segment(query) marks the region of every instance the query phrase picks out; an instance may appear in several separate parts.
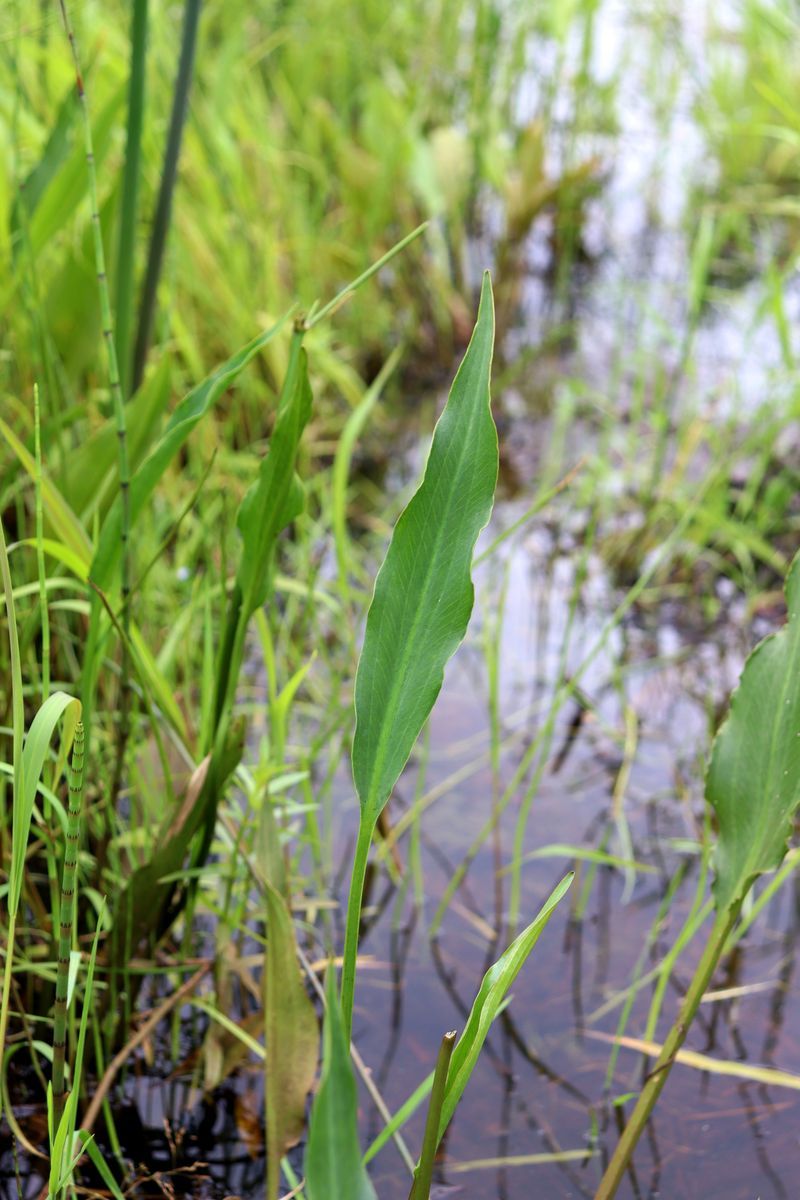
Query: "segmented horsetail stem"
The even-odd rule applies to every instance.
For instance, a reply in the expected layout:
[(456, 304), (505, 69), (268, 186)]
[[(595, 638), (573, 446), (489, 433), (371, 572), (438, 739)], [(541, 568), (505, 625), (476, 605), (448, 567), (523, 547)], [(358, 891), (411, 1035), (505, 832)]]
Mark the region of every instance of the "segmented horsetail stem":
[(64, 0), (59, 0), (63, 23), (70, 45), (76, 77), (76, 87), (83, 120), (93, 235), (103, 340), (106, 348), (109, 383), (118, 438), (118, 463), (121, 509), (121, 590), (123, 638), (121, 656), (121, 695), (119, 733), (115, 777), (112, 793), (112, 805), (119, 790), (128, 731), (129, 699), (130, 565), (130, 476), (125, 413), (118, 365), (101, 227), (90, 115), (74, 32), (68, 17)]
[(37, 564), (39, 583), (41, 634), (42, 638), (42, 704), (46, 701), (50, 692), (50, 633), (43, 545), (42, 466), (40, 424), (40, 406), (38, 385), (34, 384), (35, 464), (35, 491)]
[(63, 1110), (65, 1094), (64, 1090), (68, 984), (70, 959), (76, 910), (75, 899), (77, 858), (80, 833), (84, 766), (84, 731), (82, 722), (77, 722), (68, 777), (68, 820), (60, 905), (53, 1048), (52, 1082), (56, 1125)]

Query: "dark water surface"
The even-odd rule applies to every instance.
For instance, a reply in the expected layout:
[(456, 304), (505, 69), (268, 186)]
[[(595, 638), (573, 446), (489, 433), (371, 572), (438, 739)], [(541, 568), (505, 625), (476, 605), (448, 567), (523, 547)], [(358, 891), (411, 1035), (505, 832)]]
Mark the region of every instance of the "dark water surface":
[[(698, 836), (702, 813), (702, 765), (714, 709), (736, 679), (752, 631), (735, 608), (715, 629), (682, 628), (661, 606), (648, 615), (637, 611), (616, 630), (581, 682), (594, 711), (579, 723), (574, 700), (562, 705), (524, 839), (526, 852), (560, 842), (596, 848), (606, 831), (608, 851), (622, 853), (612, 814), (615, 787), (623, 802), (635, 859), (652, 870), (629, 879), (623, 871), (601, 866), (590, 882), (586, 863), (513, 988), (514, 1002), (497, 1021), (451, 1128), (438, 1178), (466, 1197), (590, 1197), (600, 1174), (601, 1154), (617, 1141), (602, 1099), (610, 1047), (594, 1035), (615, 1033), (620, 1008), (601, 1010), (630, 981), (670, 882), (679, 867), (686, 873), (641, 969), (657, 965), (674, 941), (693, 899), (699, 873)], [(375, 960), (360, 973), (353, 1035), (391, 1110), (398, 1106), (432, 1067), (442, 1031), (461, 1027), (493, 949), (490, 940), (495, 923), (495, 845), (487, 840), (432, 943), (425, 929), (454, 870), (492, 809), (492, 767), (485, 761), (427, 810), (421, 822), (421, 856), (426, 898), (421, 912), (383, 879), (375, 885), (363, 952)], [(704, 1073), (676, 1065), (637, 1157), (638, 1186), (626, 1181), (622, 1196), (786, 1198), (796, 1194), (798, 1093)], [(800, 1073), (800, 1024), (794, 975), (797, 892), (791, 880), (753, 926), (714, 982), (724, 995), (703, 1005), (687, 1045), (716, 1058), (770, 1065)], [(500, 774), (503, 785), (548, 714), (553, 674), (562, 646), (576, 552), (538, 531), (512, 555), (500, 666), (505, 730), (522, 737), (503, 753)], [(432, 721), (426, 788), (436, 785), (487, 750), (487, 687), (482, 658), (473, 644), (453, 663)], [(595, 643), (617, 597), (591, 558), (566, 657), (573, 669)], [(531, 919), (569, 863), (564, 853), (522, 867), (522, 921)], [(666, 994), (657, 1036), (664, 1036), (701, 948), (702, 933), (680, 958)], [(460, 1162), (586, 1149), (588, 1160), (459, 1171)], [(382, 1200), (407, 1195), (397, 1150), (388, 1146), (375, 1161), (374, 1178)], [(622, 1096), (640, 1085), (640, 1056), (622, 1049), (612, 1078), (611, 1096)], [(642, 988), (630, 1014), (626, 1034), (642, 1037), (654, 986)], [(520, 802), (514, 800), (500, 822), (500, 861), (508, 864)], [(636, 742), (625, 787), (621, 739), (626, 709)], [(368, 1137), (381, 1127), (365, 1095), (362, 1121)], [(408, 771), (399, 792), (405, 802), (414, 795), (414, 771)], [(411, 1147), (419, 1146), (421, 1121), (409, 1124)], [(500, 912), (507, 913), (510, 880), (504, 875)]]

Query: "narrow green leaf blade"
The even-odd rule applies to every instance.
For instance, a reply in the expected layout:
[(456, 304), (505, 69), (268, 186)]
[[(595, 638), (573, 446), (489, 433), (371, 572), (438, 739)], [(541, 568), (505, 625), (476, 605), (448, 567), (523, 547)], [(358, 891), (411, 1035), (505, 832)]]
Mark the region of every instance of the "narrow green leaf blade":
[[(129, 503), (130, 522), (132, 527), (170, 463), (197, 424), (252, 359), (275, 335), (283, 324), (281, 320), (245, 346), (187, 394), (176, 408), (157, 444), (131, 479)], [(121, 549), (121, 505), (118, 497), (110, 509), (101, 531), (98, 547), (91, 567), (90, 578), (101, 589), (108, 589)]]
[[(75, 555), (88, 564), (91, 557), (91, 544), (85, 529), (60, 492), (46, 476), (42, 478), (42, 500), (46, 516), (60, 539)], [(36, 466), (34, 457), (6, 422), (0, 418), (0, 432), (14, 452), (32, 480), (36, 479)]]
[[(97, 510), (103, 518), (118, 489), (118, 435), (113, 413), (94, 434), (73, 450), (64, 465), (62, 488), (63, 496), (74, 512), (78, 513), (87, 526), (92, 525), (86, 514)], [(172, 367), (170, 356), (165, 354), (134, 397), (125, 405), (125, 420), (131, 469), (136, 471), (153, 439), (169, 400), (172, 381)]]
[(729, 713), (714, 742), (706, 783), (706, 797), (717, 813), (719, 829), (715, 860), (714, 900), (719, 912), (742, 900), (758, 874), (778, 868), (783, 859), (800, 799), (800, 554), (791, 565), (786, 581), (787, 625), (765, 639), (751, 652), (732, 698)]
[(299, 1141), (305, 1126), (305, 1101), (314, 1081), (317, 1066), (319, 1033), (314, 1007), (306, 992), (298, 969), (293, 925), (288, 908), (281, 895), (270, 883), (265, 883), (268, 926), (265, 983), (265, 1009), (267, 1161), (269, 1180), (267, 1200), (277, 1200), (280, 1176), (279, 1163), (285, 1152)]
[(21, 795), (14, 798), (13, 847), (9, 907), (16, 912), (21, 893), (26, 847), (31, 823), (36, 791), (53, 734), (60, 720), (64, 717), (64, 732), (61, 754), (65, 756), (71, 744), (75, 726), (81, 714), (81, 706), (78, 700), (63, 691), (53, 692), (36, 713), (26, 738), (22, 754), (23, 782)]
[(398, 521), (388, 551), (377, 577), (356, 679), (356, 725), (352, 756), (353, 774), (365, 819), (374, 823), (388, 798), (441, 689), (445, 665), (464, 637), (474, 601), (470, 567), (477, 536), (489, 520), (498, 468), (497, 436), (490, 409), (489, 384), (494, 335), (494, 317), (491, 283), (485, 275), (476, 327), (434, 434), (423, 481)]
[(302, 345), (302, 331), (294, 333), (288, 364), (268, 453), (262, 461), (259, 476), (244, 498), (237, 519), (243, 542), (237, 580), (243, 599), (243, 613), (246, 620), (264, 600), (268, 590), (275, 545), (279, 534), (302, 510), (305, 493), (295, 473), (295, 466), (301, 437), (310, 416), (312, 400), (307, 370), (307, 357)]
[(464, 1031), (455, 1048), (451, 1059), (439, 1129), (439, 1142), (443, 1136), (474, 1068), (493, 1020), (506, 995), (558, 904), (570, 886), (573, 876), (570, 872), (555, 888), (533, 921), (512, 943), (497, 962), (487, 971), (473, 1005)]
[(312, 1109), (305, 1160), (306, 1190), (308, 1200), (330, 1200), (334, 1197), (350, 1200), (378, 1200), (362, 1162), (357, 1125), (357, 1091), (347, 1042), (345, 1037), (333, 969), (328, 970), (327, 987), (327, 1007), (323, 1030), (323, 1065), (320, 1085)]

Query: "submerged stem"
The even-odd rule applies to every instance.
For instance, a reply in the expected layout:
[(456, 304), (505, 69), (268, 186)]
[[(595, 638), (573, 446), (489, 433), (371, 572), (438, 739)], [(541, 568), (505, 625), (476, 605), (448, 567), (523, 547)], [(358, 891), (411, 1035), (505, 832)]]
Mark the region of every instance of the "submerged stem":
[(662, 1090), (677, 1054), (683, 1043), (698, 1007), (723, 953), (728, 938), (738, 918), (741, 901), (717, 916), (705, 949), (686, 994), (678, 1016), (646, 1081), (596, 1193), (595, 1200), (612, 1200), (629, 1165), (639, 1139)]

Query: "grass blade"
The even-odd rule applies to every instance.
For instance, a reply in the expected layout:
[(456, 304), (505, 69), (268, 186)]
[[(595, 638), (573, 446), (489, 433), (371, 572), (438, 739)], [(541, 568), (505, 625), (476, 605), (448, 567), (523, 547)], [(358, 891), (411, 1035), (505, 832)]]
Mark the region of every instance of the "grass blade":
[[(160, 439), (131, 480), (130, 497), (130, 512), (131, 526), (135, 523), (164, 473), (195, 427), (254, 357), (276, 334), (284, 323), (285, 317), (252, 340), (188, 393), (175, 409)], [(90, 572), (92, 580), (102, 589), (108, 590), (119, 554), (121, 521), (120, 501), (116, 500), (104, 522)]]

